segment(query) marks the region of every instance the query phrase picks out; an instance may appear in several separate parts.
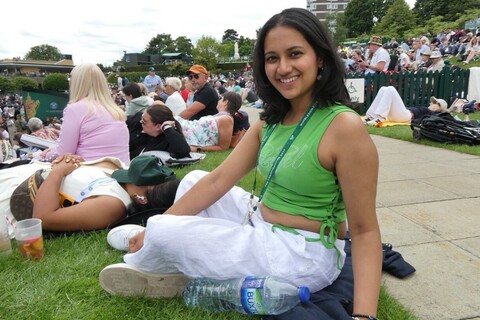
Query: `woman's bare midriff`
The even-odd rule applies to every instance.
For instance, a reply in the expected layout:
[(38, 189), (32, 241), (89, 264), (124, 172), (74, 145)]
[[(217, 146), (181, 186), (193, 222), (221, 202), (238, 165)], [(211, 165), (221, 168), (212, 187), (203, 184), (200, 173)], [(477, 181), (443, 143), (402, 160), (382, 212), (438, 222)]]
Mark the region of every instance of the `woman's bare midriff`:
[(108, 169), (116, 170), (121, 169), (118, 166), (113, 163), (109, 161), (104, 161), (96, 163), (87, 165), (93, 167), (98, 167)]
[[(292, 215), (272, 209), (260, 203), (260, 209), (264, 220), (272, 224), (277, 224), (303, 230), (310, 231), (315, 233), (319, 233), (322, 222), (320, 221), (311, 220), (303, 216), (299, 215)], [(338, 239), (344, 239), (346, 235), (346, 222), (341, 222), (339, 226)], [(329, 230), (330, 229), (326, 228), (325, 235), (329, 235)]]

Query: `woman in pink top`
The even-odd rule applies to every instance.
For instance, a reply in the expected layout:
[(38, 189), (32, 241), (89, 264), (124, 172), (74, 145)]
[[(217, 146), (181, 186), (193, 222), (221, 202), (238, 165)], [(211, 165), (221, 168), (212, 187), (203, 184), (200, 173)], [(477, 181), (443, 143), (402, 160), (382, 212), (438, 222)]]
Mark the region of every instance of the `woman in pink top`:
[(63, 113), (63, 123), (57, 147), (43, 151), (40, 157), (46, 161), (51, 161), (60, 155), (71, 153), (82, 157), (87, 161), (94, 160), (104, 157), (116, 157), (128, 165), (130, 161), (129, 156), (129, 133), (125, 122), (126, 118), (124, 111), (117, 106), (111, 97), (106, 78), (99, 67), (94, 64), (87, 63), (79, 65), (72, 70), (69, 89), (70, 93), (70, 100)]

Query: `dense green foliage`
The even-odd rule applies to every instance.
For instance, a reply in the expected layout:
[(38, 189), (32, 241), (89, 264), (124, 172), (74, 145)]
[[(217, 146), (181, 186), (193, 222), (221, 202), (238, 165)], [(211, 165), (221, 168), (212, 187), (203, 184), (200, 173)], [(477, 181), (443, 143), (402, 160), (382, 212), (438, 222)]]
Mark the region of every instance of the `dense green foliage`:
[[(374, 3), (382, 0), (352, 0), (347, 7), (345, 14), (345, 19), (341, 21), (337, 21), (337, 25), (340, 24), (348, 30), (347, 35), (358, 40), (372, 34), (377, 34), (387, 38), (394, 37), (401, 39), (427, 34), (433, 35), (448, 29), (463, 29), (466, 21), (476, 19), (480, 16), (479, 0), (454, 1), (448, 0), (416, 0), (414, 8), (410, 9), (405, 0), (396, 0), (386, 1), (380, 5)], [(373, 20), (374, 16), (378, 18), (378, 22), (375, 27)]]
[(31, 78), (20, 76), (18, 77), (13, 78), (12, 82), (15, 88), (20, 90), (23, 89), (37, 89), (38, 87), (38, 82), (35, 80)]
[(0, 94), (6, 94), (10, 93), (15, 90), (15, 86), (11, 80), (6, 77), (2, 76), (0, 76)]
[(215, 70), (218, 61), (217, 56), (218, 52), (220, 51), (221, 45), (216, 39), (210, 36), (202, 36), (197, 42), (196, 46), (193, 51), (193, 55), (195, 60), (195, 63), (200, 64), (204, 66), (209, 70)]
[(397, 37), (406, 33), (411, 27), (415, 25), (415, 17), (413, 13), (408, 6), (405, 0), (396, 0), (388, 9), (385, 16), (383, 18), (380, 23), (373, 27), (372, 32), (376, 34), (380, 34), (384, 36)]
[(55, 47), (47, 44), (42, 44), (44, 45), (40, 45), (32, 47), (30, 49), (25, 56), (25, 59), (34, 60), (38, 60), (57, 61), (61, 60), (62, 56), (62, 55), (58, 48)]
[(42, 83), (42, 87), (44, 90), (63, 91), (67, 91), (69, 87), (67, 75), (58, 73), (54, 73), (46, 76)]

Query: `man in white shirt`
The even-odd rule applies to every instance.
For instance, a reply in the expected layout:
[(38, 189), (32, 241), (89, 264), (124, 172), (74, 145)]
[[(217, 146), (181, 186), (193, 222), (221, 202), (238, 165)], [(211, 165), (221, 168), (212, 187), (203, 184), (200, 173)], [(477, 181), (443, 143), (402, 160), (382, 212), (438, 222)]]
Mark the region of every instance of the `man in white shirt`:
[(373, 35), (368, 43), (369, 54), (373, 53), (372, 58), (368, 61), (361, 61), (360, 65), (366, 68), (365, 74), (378, 72), (387, 71), (388, 67), (390, 63), (390, 56), (387, 50), (382, 47), (382, 37)]
[(173, 115), (175, 116), (179, 115), (182, 111), (186, 109), (186, 104), (179, 92), (180, 88), (181, 88), (182, 84), (180, 79), (175, 77), (170, 77), (165, 79), (165, 91), (169, 96), (165, 103), (168, 108), (172, 110)]

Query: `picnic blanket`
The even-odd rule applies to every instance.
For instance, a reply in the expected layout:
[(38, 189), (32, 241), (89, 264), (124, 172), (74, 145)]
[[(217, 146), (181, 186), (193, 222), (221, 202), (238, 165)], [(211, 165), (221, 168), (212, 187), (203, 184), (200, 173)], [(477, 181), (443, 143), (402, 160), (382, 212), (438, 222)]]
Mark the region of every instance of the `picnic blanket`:
[(383, 127), (400, 126), (408, 126), (410, 125), (410, 121), (408, 122), (396, 122), (388, 121), (388, 120), (384, 122), (379, 122), (375, 127)]
[[(399, 122), (389, 121), (387, 118), (387, 121), (380, 122), (375, 125), (375, 127), (382, 127), (399, 126), (410, 126), (410, 121), (406, 122)], [(365, 116), (361, 116), (362, 120), (366, 117)]]

